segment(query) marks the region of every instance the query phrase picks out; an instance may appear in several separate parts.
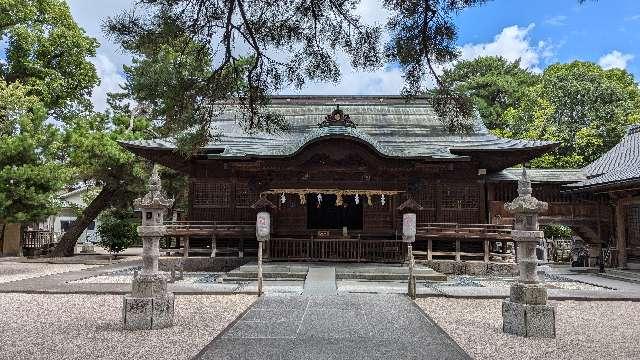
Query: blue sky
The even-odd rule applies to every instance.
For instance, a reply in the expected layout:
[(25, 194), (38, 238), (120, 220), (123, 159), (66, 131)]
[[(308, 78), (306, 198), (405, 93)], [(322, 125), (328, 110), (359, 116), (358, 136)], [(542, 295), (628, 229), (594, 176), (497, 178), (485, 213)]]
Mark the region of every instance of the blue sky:
[[(608, 68), (615, 67), (626, 68), (640, 81), (640, 0), (606, 0), (592, 1), (579, 5), (577, 0), (494, 0), (482, 6), (466, 10), (456, 16), (459, 32), (458, 42), (463, 58), (468, 59), (483, 55), (500, 55), (512, 60), (520, 58), (522, 66), (540, 72), (551, 63), (578, 60), (594, 61)], [(122, 80), (122, 65), (129, 63), (130, 57), (107, 39), (101, 31), (100, 24), (104, 19), (132, 6), (133, 0), (67, 0), (77, 22), (92, 36), (96, 37), (102, 45), (94, 62), (102, 81), (101, 85), (94, 90), (93, 101), (99, 111), (105, 107), (106, 92), (117, 90)], [(355, 73), (345, 59), (339, 61), (344, 76), (338, 84), (309, 84), (302, 89), (284, 89), (281, 93), (294, 94), (398, 94), (402, 86), (402, 75), (396, 67), (388, 66), (372, 73)], [(384, 23), (388, 12), (380, 7), (381, 0), (363, 0), (358, 11), (367, 22)]]

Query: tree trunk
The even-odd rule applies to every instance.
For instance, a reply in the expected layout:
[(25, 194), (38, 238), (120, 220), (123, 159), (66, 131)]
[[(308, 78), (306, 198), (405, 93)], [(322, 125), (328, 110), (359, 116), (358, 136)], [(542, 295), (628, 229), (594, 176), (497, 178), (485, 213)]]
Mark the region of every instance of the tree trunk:
[(113, 196), (117, 191), (105, 186), (84, 210), (71, 227), (62, 237), (50, 255), (51, 257), (72, 256), (74, 255), (75, 246), (79, 237), (87, 227), (100, 213), (111, 205)]

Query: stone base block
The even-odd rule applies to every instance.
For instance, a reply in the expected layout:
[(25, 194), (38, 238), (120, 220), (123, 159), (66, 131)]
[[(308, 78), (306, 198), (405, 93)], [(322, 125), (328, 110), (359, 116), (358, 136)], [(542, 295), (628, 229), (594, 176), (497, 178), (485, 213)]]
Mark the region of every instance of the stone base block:
[(129, 330), (146, 330), (159, 329), (173, 326), (174, 314), (174, 307), (175, 299), (173, 293), (167, 293), (162, 297), (135, 297), (131, 295), (126, 295), (123, 299), (123, 321), (124, 329)]
[(508, 300), (504, 300), (502, 304), (503, 332), (520, 336), (527, 337), (555, 338), (556, 334), (555, 325), (555, 308), (550, 305), (532, 305), (519, 303)]
[(140, 274), (132, 279), (132, 296), (140, 298), (163, 297), (167, 294), (167, 277), (163, 274)]
[(545, 305), (547, 302), (547, 290), (545, 286), (541, 284), (536, 284), (514, 283), (510, 288), (510, 301), (518, 303), (533, 305)]

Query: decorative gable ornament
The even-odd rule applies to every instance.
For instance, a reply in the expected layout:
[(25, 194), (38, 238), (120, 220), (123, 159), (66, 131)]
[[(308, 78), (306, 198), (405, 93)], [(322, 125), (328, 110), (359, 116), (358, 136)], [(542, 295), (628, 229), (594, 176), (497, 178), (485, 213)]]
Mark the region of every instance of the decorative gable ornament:
[(344, 113), (344, 111), (340, 109), (339, 105), (337, 105), (335, 110), (333, 110), (331, 114), (325, 116), (325, 120), (318, 125), (319, 127), (338, 126), (351, 127), (355, 128), (356, 124), (350, 120), (350, 116)]

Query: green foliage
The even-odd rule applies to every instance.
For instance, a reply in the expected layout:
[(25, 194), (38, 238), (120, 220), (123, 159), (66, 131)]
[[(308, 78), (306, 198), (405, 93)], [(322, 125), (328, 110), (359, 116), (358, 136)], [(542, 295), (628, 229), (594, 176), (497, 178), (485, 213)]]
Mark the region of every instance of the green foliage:
[(19, 222), (36, 221), (55, 212), (57, 195), (71, 180), (69, 170), (62, 165), (65, 157), (62, 131), (52, 124), (63, 120), (71, 113), (76, 113), (90, 107), (88, 96), (98, 81), (94, 66), (86, 58), (94, 55), (98, 45), (95, 40), (85, 35), (83, 30), (73, 21), (67, 3), (61, 0), (2, 0), (0, 4), (0, 38), (7, 45), (0, 56), (4, 61), (0, 62), (0, 219)]
[(495, 57), (482, 57), (474, 60), (460, 62), (452, 69), (445, 71), (443, 78), (446, 83), (457, 91), (468, 94), (473, 100), (486, 125), (494, 134), (505, 137), (551, 141), (560, 143), (558, 149), (533, 160), (530, 166), (542, 168), (580, 168), (596, 159), (620, 141), (628, 125), (640, 122), (640, 91), (631, 74), (621, 69), (605, 70), (593, 63), (575, 61), (571, 63), (550, 65), (540, 76), (519, 67), (519, 62), (511, 62)]
[(93, 87), (99, 83), (95, 68), (91, 62), (87, 61), (87, 57), (94, 56), (98, 44), (96, 40), (85, 35), (84, 30), (79, 27), (72, 18), (68, 5), (62, 0), (2, 0), (0, 4), (0, 38), (6, 40), (8, 45), (5, 51), (6, 64), (0, 63), (0, 76), (8, 83), (19, 81), (28, 88), (28, 95), (33, 95), (39, 99), (48, 113), (58, 112), (78, 104), (87, 108), (90, 104), (88, 98)]
[(493, 130), (500, 130), (507, 128), (504, 113), (509, 109), (518, 105), (524, 97), (528, 87), (536, 84), (539, 80), (539, 76), (521, 68), (519, 61), (510, 62), (501, 57), (489, 56), (458, 62), (453, 68), (445, 70), (441, 80), (455, 90), (471, 97), (476, 108), (488, 129)]
[(543, 226), (544, 235), (547, 240), (552, 238), (559, 239), (570, 239), (573, 234), (573, 232), (570, 227), (562, 225), (554, 224), (550, 224), (552, 225), (547, 225)]
[(138, 220), (134, 217), (134, 213), (129, 209), (125, 210), (121, 209), (113, 209), (100, 215), (100, 223), (97, 229), (100, 236), (98, 244), (106, 249), (111, 253), (116, 254), (123, 251), (139, 241), (139, 236), (137, 233), (137, 226)]
[(559, 142), (560, 146), (554, 152), (531, 163), (534, 167), (581, 167), (593, 161), (620, 141), (629, 125), (640, 121), (640, 91), (631, 74), (621, 69), (605, 70), (593, 63), (575, 61), (571, 63), (550, 65), (543, 73), (539, 84), (527, 89), (526, 95), (519, 105), (509, 112), (507, 128), (519, 138), (539, 139)]
[(61, 145), (61, 136), (60, 130), (48, 123), (46, 109), (36, 97), (28, 95), (28, 88), (17, 83), (8, 84), (0, 79), (0, 218), (6, 221), (21, 222), (38, 220), (54, 213), (57, 207), (55, 196), (57, 192), (61, 190), (68, 179), (68, 173), (57, 159), (58, 151)]

